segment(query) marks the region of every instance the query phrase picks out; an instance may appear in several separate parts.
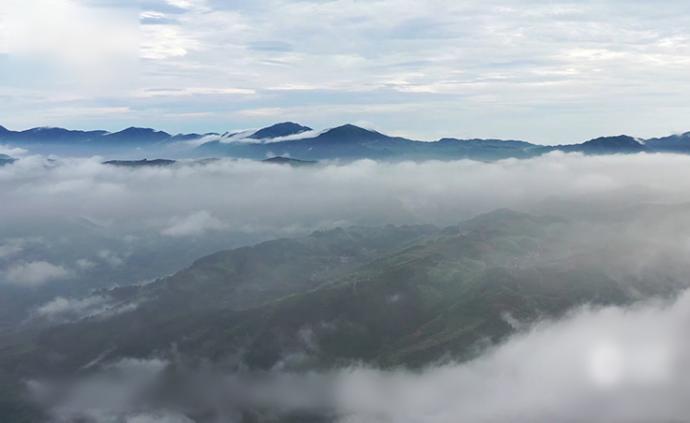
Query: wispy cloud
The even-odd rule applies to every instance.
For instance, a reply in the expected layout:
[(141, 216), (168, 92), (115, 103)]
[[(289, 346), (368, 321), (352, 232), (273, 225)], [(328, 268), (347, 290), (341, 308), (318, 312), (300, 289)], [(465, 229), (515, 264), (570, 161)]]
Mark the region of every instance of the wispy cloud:
[(30, 262), (23, 262), (12, 264), (6, 269), (2, 275), (7, 282), (11, 284), (27, 287), (34, 287), (42, 285), (52, 281), (61, 280), (69, 277), (70, 273), (66, 268), (44, 261), (34, 261)]
[[(442, 136), (523, 138), (539, 142), (566, 142), (623, 131), (644, 137), (687, 130), (687, 76), (685, 70), (690, 59), (689, 9), (685, 1), (670, 1), (660, 11), (638, 2), (633, 7), (618, 0), (585, 3), (529, 1), (466, 2), (394, 0), (360, 2), (352, 0), (227, 2), (186, 0), (144, 2), (144, 9), (120, 7), (110, 9), (104, 21), (104, 8), (83, 0), (38, 1), (46, 7), (11, 1), (1, 9), (9, 66), (4, 66), (5, 92), (14, 91), (0, 107), (10, 126), (53, 125), (93, 126), (93, 119), (82, 118), (76, 109), (88, 102), (91, 107), (112, 107), (113, 101), (131, 109), (128, 122), (174, 131), (223, 131), (230, 127), (263, 126), (275, 116), (257, 111), (297, 111), (315, 127), (329, 127), (343, 122), (343, 118), (322, 109), (348, 109), (347, 120), (374, 122), (381, 130), (410, 133), (422, 139)], [(58, 72), (41, 72), (42, 79), (30, 78), (40, 66), (21, 57), (46, 50), (40, 69), (66, 63), (79, 67), (91, 78), (118, 77), (94, 91)], [(179, 87), (187, 92), (185, 101), (137, 95), (146, 89), (158, 87)], [(124, 53), (144, 59), (129, 72), (109, 64)], [(201, 113), (178, 121), (165, 119), (166, 114)], [(78, 92), (78, 104), (67, 104), (59, 99)], [(67, 106), (74, 108), (70, 116), (50, 114), (53, 109), (67, 110)], [(193, 89), (203, 84), (226, 96), (215, 96), (203, 89)], [(51, 101), (30, 102), (31, 95), (47, 96)], [(375, 110), (374, 118), (357, 105), (367, 105)], [(391, 108), (392, 103), (410, 105), (400, 110)], [(118, 38), (117, 46), (102, 41)], [(224, 86), (244, 92), (222, 91)]]
[(167, 236), (178, 237), (201, 235), (208, 231), (215, 231), (227, 229), (227, 226), (223, 222), (216, 218), (206, 211), (200, 211), (181, 218), (173, 218), (171, 225), (165, 228), (161, 232), (162, 234)]
[(108, 317), (133, 310), (138, 306), (134, 303), (122, 303), (103, 295), (96, 295), (80, 298), (57, 297), (52, 300), (37, 307), (32, 311), (31, 319), (42, 319), (52, 323), (64, 323), (89, 318), (101, 318)]

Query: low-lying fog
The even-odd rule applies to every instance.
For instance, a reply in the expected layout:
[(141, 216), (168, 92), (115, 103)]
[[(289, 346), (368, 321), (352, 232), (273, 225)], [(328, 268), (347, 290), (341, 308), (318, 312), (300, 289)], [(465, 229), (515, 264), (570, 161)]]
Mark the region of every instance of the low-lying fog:
[[(99, 158), (73, 159), (29, 156), (0, 169), (0, 192), (2, 196), (0, 239), (0, 279), (4, 285), (32, 288), (69, 280), (99, 268), (100, 277), (113, 281), (93, 281), (98, 284), (136, 282), (174, 271), (201, 256), (222, 249), (278, 237), (289, 237), (338, 226), (430, 223), (442, 227), (501, 207), (533, 213), (583, 218), (599, 212), (628, 213), (650, 204), (681, 204), (690, 201), (690, 156), (655, 155), (586, 157), (575, 155), (553, 154), (529, 160), (509, 160), (492, 163), (467, 161), (411, 163), (380, 163), (366, 160), (348, 164), (326, 164), (306, 169), (248, 161), (222, 160), (205, 164), (184, 163), (171, 167), (132, 169), (102, 165)], [(129, 266), (124, 274), (116, 273), (125, 263)], [(141, 270), (144, 261), (153, 271)]]
[(600, 210), (659, 203), (682, 203), (690, 200), (688, 169), (690, 156), (653, 155), (585, 157), (558, 153), (528, 160), (510, 160), (488, 163), (470, 161), (383, 163), (365, 160), (343, 165), (328, 164), (300, 169), (249, 161), (221, 160), (205, 164), (181, 164), (171, 167), (133, 169), (103, 165), (99, 159), (51, 159), (32, 155), (0, 169), (0, 189), (3, 199), (0, 217), (5, 224), (0, 230), (3, 238), (2, 255), (6, 256), (32, 242), (31, 237), (43, 237), (47, 243), (66, 235), (60, 226), (66, 223), (126, 238), (157, 235), (168, 240), (184, 241), (214, 234), (244, 234), (256, 237), (290, 236), (332, 226), (428, 223), (444, 226), (498, 208), (508, 208), (540, 214), (587, 213)]
[[(278, 237), (300, 236), (318, 229), (355, 225), (428, 224), (444, 227), (502, 207), (571, 220), (573, 246), (606, 245), (612, 269), (642, 278), (651, 266), (681, 280), (690, 269), (690, 156), (654, 154), (586, 157), (580, 155), (555, 153), (529, 160), (384, 163), (365, 160), (347, 164), (327, 163), (302, 168), (230, 159), (206, 163), (183, 162), (170, 167), (125, 168), (103, 165), (100, 158), (80, 159), (27, 156), (0, 169), (0, 293), (5, 293), (6, 312), (0, 313), (0, 330), (38, 316), (86, 315), (114, 311), (87, 294), (97, 288), (144, 282), (179, 270), (198, 258), (216, 251)], [(690, 301), (687, 293), (674, 300), (645, 300), (631, 308), (581, 309), (558, 322), (543, 322), (470, 362), (433, 365), (419, 372), (383, 370), (357, 366), (326, 373), (297, 374), (277, 372), (261, 375), (221, 375), (190, 370), (188, 385), (200, 386), (196, 393), (230, 421), (245, 407), (258, 407), (270, 415), (298, 412), (324, 412), (341, 422), (574, 422), (587, 421), (632, 422), (685, 420), (690, 412), (685, 396), (690, 355), (683, 331), (689, 323)], [(26, 381), (34, 395), (48, 407), (57, 421), (70, 421), (81, 415), (99, 422), (189, 422), (172, 404), (143, 403), (139, 394), (157, 384), (169, 362), (153, 356), (149, 361), (127, 360), (110, 365), (92, 376), (60, 387), (63, 393), (58, 401), (51, 397), (52, 381)]]
[(686, 294), (674, 303), (655, 302), (624, 309), (614, 307), (595, 310), (584, 308), (557, 322), (545, 322), (468, 362), (433, 365), (419, 371), (384, 370), (355, 366), (329, 372), (294, 372), (274, 371), (257, 374), (226, 374), (212, 367), (201, 369), (177, 369), (179, 379), (165, 378), (166, 370), (172, 363), (159, 359), (142, 360), (126, 359), (107, 366), (97, 373), (66, 384), (53, 384), (33, 380), (27, 382), (28, 388), (48, 409), (56, 421), (133, 422), (192, 423), (182, 411), (211, 410), (219, 421), (242, 422), (242, 414), (250, 411), (262, 421), (279, 421), (287, 416), (327, 415), (333, 421), (343, 423), (404, 423), (509, 422), (532, 423), (563, 422), (609, 422), (616, 423), (685, 421), (690, 411), (686, 396), (689, 388), (690, 352), (686, 334), (690, 318), (690, 296)]

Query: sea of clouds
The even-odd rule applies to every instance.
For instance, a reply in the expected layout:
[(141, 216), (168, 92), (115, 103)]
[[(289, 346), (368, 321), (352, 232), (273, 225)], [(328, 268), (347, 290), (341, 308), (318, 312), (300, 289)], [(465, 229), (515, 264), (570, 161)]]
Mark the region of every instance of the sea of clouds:
[[(687, 257), (690, 252), (690, 156), (669, 155), (587, 156), (556, 153), (528, 160), (379, 163), (368, 159), (351, 163), (327, 163), (302, 168), (231, 159), (203, 163), (182, 162), (170, 167), (132, 169), (103, 165), (100, 158), (76, 159), (25, 155), (12, 165), (0, 167), (0, 221), (0, 290), (48, 292), (28, 306), (28, 317), (58, 322), (128, 311), (137, 305), (112, 303), (107, 293), (89, 294), (89, 287), (108, 287), (107, 275), (128, 274), (134, 259), (173, 255), (176, 259), (153, 267), (160, 277), (207, 253), (268, 238), (305, 235), (314, 230), (339, 226), (429, 223), (444, 227), (501, 207), (570, 220), (573, 249), (606, 247), (601, 258), (617, 274), (640, 278), (663, 269), (670, 278), (682, 281), (688, 273)], [(168, 358), (130, 359), (114, 363), (93, 363), (97, 371), (71, 381), (27, 380), (29, 389), (57, 421), (189, 422), (199, 409), (209, 409), (223, 421), (238, 421), (249, 412), (275, 417), (298, 414), (325, 415), (338, 422), (567, 422), (598, 421), (617, 422), (680, 421), (690, 412), (684, 399), (690, 354), (683, 335), (690, 315), (690, 297), (683, 295), (675, 300), (649, 300), (629, 308), (581, 309), (562, 320), (538, 323), (470, 362), (437, 364), (418, 371), (371, 368), (359, 365), (323, 373), (291, 373), (284, 369), (259, 375), (229, 373), (219, 370), (186, 370), (176, 386), (199, 394), (161, 398), (161, 383), (177, 365)], [(81, 278), (80, 290), (60, 291), (59, 287)]]
[[(634, 249), (634, 258), (687, 249), (685, 219), (656, 217), (653, 207), (690, 204), (690, 157), (677, 155), (587, 156), (557, 153), (526, 160), (513, 159), (488, 163), (467, 160), (387, 163), (364, 160), (348, 163), (325, 163), (303, 169), (230, 158), (209, 162), (184, 161), (170, 167), (127, 168), (104, 165), (99, 157), (87, 158), (48, 157), (24, 154), (16, 163), (0, 168), (0, 194), (4, 202), (0, 210), (0, 286), (36, 291), (46, 286), (72, 286), (78, 295), (87, 289), (147, 281), (179, 270), (198, 258), (216, 251), (279, 237), (302, 236), (315, 230), (354, 225), (415, 224), (453, 225), (482, 213), (501, 208), (569, 218), (583, 223), (572, 238), (586, 244), (592, 237), (627, 236), (619, 242), (621, 248)], [(616, 222), (647, 212), (647, 221), (607, 235)], [(48, 300), (75, 293), (58, 288)], [(656, 226), (657, 232), (648, 234), (650, 220)], [(655, 248), (641, 248), (642, 242)]]

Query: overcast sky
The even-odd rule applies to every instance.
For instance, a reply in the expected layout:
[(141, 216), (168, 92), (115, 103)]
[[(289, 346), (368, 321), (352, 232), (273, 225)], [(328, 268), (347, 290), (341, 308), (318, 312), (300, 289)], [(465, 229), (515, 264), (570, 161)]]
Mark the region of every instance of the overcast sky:
[(172, 132), (217, 131), (257, 127), (290, 119), (319, 129), (351, 122), (394, 134), (429, 140), (443, 136), (519, 138), (541, 143), (576, 142), (596, 136), (624, 133), (646, 137), (690, 130), (690, 2), (683, 0), (656, 2), (637, 0), (566, 1), (552, 0), (146, 0), (3, 0), (0, 4), (0, 124), (14, 129), (45, 125), (116, 130), (129, 125), (152, 126)]

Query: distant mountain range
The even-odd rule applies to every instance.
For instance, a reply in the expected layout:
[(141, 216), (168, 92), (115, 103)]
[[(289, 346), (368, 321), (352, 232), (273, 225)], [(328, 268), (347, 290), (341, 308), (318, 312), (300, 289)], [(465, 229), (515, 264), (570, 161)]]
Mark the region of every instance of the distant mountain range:
[(145, 159), (141, 160), (112, 160), (103, 162), (103, 164), (115, 166), (128, 167), (155, 167), (170, 166), (176, 163), (176, 160), (158, 159), (151, 160)]
[[(139, 167), (164, 167), (174, 165), (179, 162), (175, 160), (163, 159), (154, 159), (152, 160), (146, 159), (140, 160), (114, 160), (104, 161), (103, 164), (112, 166), (136, 168)], [(261, 161), (270, 164), (287, 165), (297, 167), (314, 165), (318, 162), (294, 159), (287, 157), (276, 156)], [(209, 159), (193, 160), (186, 160), (185, 163), (202, 164), (218, 160), (214, 158)], [(2, 155), (0, 155), (0, 164), (2, 164)]]
[(0, 125), (0, 141), (7, 142), (21, 142), (29, 144), (36, 144), (47, 143), (60, 144), (65, 142), (74, 143), (94, 143), (107, 144), (112, 143), (145, 144), (176, 141), (201, 138), (201, 134), (186, 134), (172, 135), (165, 132), (147, 128), (130, 127), (118, 132), (113, 133), (102, 130), (87, 131), (75, 130), (53, 127), (41, 127), (20, 131), (12, 131)]
[(115, 133), (100, 130), (86, 131), (44, 127), (18, 131), (12, 131), (0, 126), (0, 143), (11, 144), (41, 153), (68, 154), (101, 154), (129, 152), (129, 154), (174, 151), (178, 157), (232, 157), (262, 160), (268, 157), (282, 156), (302, 160), (353, 160), (365, 158), (383, 160), (439, 160), (458, 159), (493, 160), (509, 158), (529, 158), (553, 151), (576, 152), (587, 154), (624, 154), (648, 152), (690, 153), (690, 132), (661, 138), (641, 139), (625, 135), (598, 138), (577, 144), (544, 146), (517, 140), (443, 138), (432, 142), (389, 136), (380, 132), (349, 124), (317, 132), (309, 127), (291, 122), (284, 122), (260, 129), (238, 132), (193, 134), (173, 134), (148, 128), (131, 127)]

